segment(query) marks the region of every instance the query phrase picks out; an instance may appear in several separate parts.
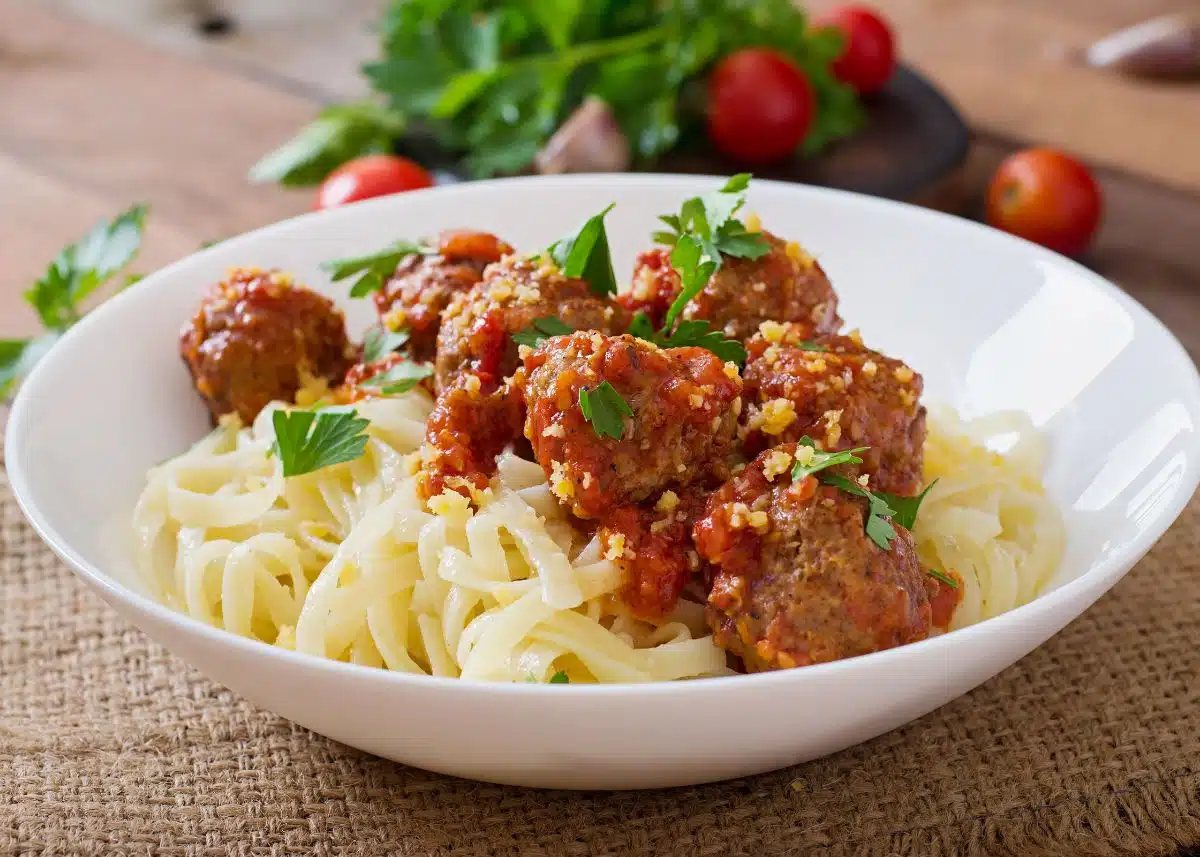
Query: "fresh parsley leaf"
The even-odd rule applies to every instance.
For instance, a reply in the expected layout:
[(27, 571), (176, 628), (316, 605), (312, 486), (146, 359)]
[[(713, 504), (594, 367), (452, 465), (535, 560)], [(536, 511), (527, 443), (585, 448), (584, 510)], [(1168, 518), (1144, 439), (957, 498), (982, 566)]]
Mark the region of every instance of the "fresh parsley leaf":
[(664, 332), (673, 327), (675, 321), (688, 303), (701, 292), (719, 266), (719, 259), (708, 258), (700, 240), (690, 234), (684, 234), (678, 240), (670, 255), (672, 266), (680, 276), (682, 289), (667, 311), (662, 328)]
[(634, 314), (627, 332), (631, 335), (644, 340), (657, 343), (656, 334), (650, 319), (644, 312), (638, 312)]
[(402, 260), (411, 255), (429, 255), (435, 253), (434, 249), (423, 244), (401, 239), (376, 252), (360, 256), (331, 260), (321, 263), (320, 267), (331, 275), (332, 280), (336, 282), (358, 275), (350, 291), (351, 297), (360, 298), (383, 288), (387, 280), (391, 277)]
[(569, 677), (566, 672), (561, 670), (555, 672), (550, 678), (547, 683), (550, 684), (569, 684), (570, 682)]
[(930, 576), (952, 589), (959, 589), (959, 582), (946, 573), (936, 569), (930, 568), (925, 570)]
[(875, 492), (891, 507), (896, 511), (893, 517), (895, 523), (911, 531), (914, 527), (919, 509), (925, 497), (936, 483), (936, 479), (926, 486), (922, 492), (914, 497), (907, 497), (884, 492)]
[(128, 273), (119, 288), (123, 290), (135, 284), (145, 278), (145, 275), (140, 273)]
[(604, 221), (605, 216), (616, 206), (612, 202), (603, 211), (589, 218), (575, 232), (551, 244), (548, 252), (558, 265), (563, 275), (572, 278), (580, 278), (587, 282), (593, 293), (602, 296), (616, 294), (617, 288)]
[(798, 343), (797, 347), (802, 350), (812, 352), (828, 352), (829, 348), (813, 340), (804, 340)]
[(372, 102), (356, 102), (328, 107), (320, 112), (315, 120), (282, 146), (264, 157), (249, 170), (249, 178), (255, 182), (277, 182), (286, 187), (300, 187), (318, 184), (344, 162), (366, 154), (390, 152), (394, 142), (405, 130), (406, 122), (403, 115), (385, 106)]
[(404, 345), (409, 339), (409, 334), (406, 330), (392, 331), (380, 323), (368, 329), (364, 337), (362, 363), (373, 363), (384, 358)]
[(579, 394), (579, 404), (585, 420), (591, 423), (596, 434), (601, 437), (607, 436), (619, 440), (625, 431), (622, 417), (633, 417), (633, 410), (608, 381), (604, 381), (594, 389), (581, 388)]
[[(655, 341), (663, 348), (700, 347), (708, 350), (724, 361), (731, 361), (741, 366), (746, 362), (747, 354), (741, 342), (727, 338), (720, 330), (710, 330), (709, 322), (702, 320), (685, 320), (679, 322), (670, 334), (658, 336)], [(637, 335), (630, 326), (630, 333)]]
[(752, 176), (750, 173), (739, 173), (730, 177), (722, 188), (720, 192), (724, 194), (734, 194), (743, 192), (747, 190)]
[(824, 474), (820, 479), (824, 483), (835, 487), (847, 493), (862, 497), (868, 500), (868, 510), (865, 521), (865, 533), (877, 546), (886, 551), (890, 549), (891, 542), (898, 535), (888, 519), (896, 513), (883, 498), (842, 476), (831, 474)]
[(844, 464), (859, 464), (863, 460), (857, 455), (869, 448), (864, 447), (834, 452), (828, 452), (818, 449), (814, 441), (806, 435), (798, 443), (797, 454), (800, 447), (807, 447), (813, 450), (811, 458), (805, 463), (801, 463), (799, 454), (796, 458), (796, 462), (792, 471), (792, 480), (797, 481), (831, 467)]
[(434, 371), (432, 367), (426, 364), (418, 364), (405, 359), (384, 371), (361, 381), (363, 387), (378, 388), (381, 394), (386, 396), (397, 395), (408, 392), (414, 388), (419, 382), (432, 375)]
[(271, 415), (276, 438), (269, 453), (279, 456), (285, 478), (312, 472), (337, 464), (355, 460), (364, 454), (368, 438), (364, 431), (370, 422), (358, 416), (355, 410), (322, 409), (318, 411), (304, 410), (277, 410)]
[(139, 203), (108, 222), (101, 222), (79, 241), (64, 248), (53, 261), (47, 271), (25, 295), (47, 329), (61, 331), (71, 326), (82, 316), (81, 303), (136, 257), (143, 236), (148, 206)]
[(529, 327), (519, 332), (512, 334), (512, 339), (519, 345), (524, 345), (535, 349), (544, 339), (573, 333), (574, 329), (557, 318), (552, 316), (536, 318)]

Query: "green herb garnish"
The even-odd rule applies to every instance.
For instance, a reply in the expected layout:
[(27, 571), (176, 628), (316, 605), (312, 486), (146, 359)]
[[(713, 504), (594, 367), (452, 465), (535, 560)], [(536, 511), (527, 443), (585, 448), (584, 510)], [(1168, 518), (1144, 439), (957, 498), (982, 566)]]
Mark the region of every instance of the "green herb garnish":
[(830, 348), (813, 340), (804, 340), (798, 343), (797, 347), (802, 350), (812, 352), (828, 352)]
[(955, 579), (944, 572), (929, 567), (926, 572), (937, 580), (953, 589), (959, 589), (959, 583)]
[(367, 364), (375, 362), (384, 358), (408, 342), (410, 336), (407, 330), (393, 331), (381, 324), (370, 327), (364, 337), (362, 362)]
[(855, 483), (844, 477), (832, 474), (826, 474), (820, 477), (821, 482), (840, 489), (845, 492), (866, 498), (868, 502), (868, 512), (865, 523), (865, 532), (870, 539), (883, 550), (889, 550), (892, 541), (897, 534), (889, 519), (896, 513), (882, 497)]
[[(16, 384), (50, 348), (64, 332), (76, 323), (84, 313), (81, 304), (134, 259), (141, 245), (149, 206), (139, 204), (125, 211), (111, 221), (99, 223), (80, 240), (62, 249), (49, 266), (47, 270), (24, 295), (37, 314), (45, 330), (42, 335), (30, 338), (0, 339), (0, 398), (8, 396)], [(120, 288), (128, 287), (141, 277), (130, 274), (124, 280)]]
[(350, 291), (350, 297), (360, 298), (383, 288), (387, 280), (392, 276), (403, 259), (412, 255), (431, 255), (437, 251), (423, 244), (401, 239), (374, 253), (322, 262), (320, 267), (331, 275), (332, 280), (336, 282), (358, 275)]
[(420, 126), (444, 151), (462, 155), (461, 165), (475, 177), (524, 171), (555, 131), (589, 95), (603, 99), (613, 112), (636, 160), (643, 165), (689, 137), (698, 138), (703, 132), (687, 96), (718, 59), (744, 47), (774, 48), (799, 66), (816, 99), (814, 121), (802, 147), (808, 153), (859, 128), (865, 115), (854, 90), (837, 80), (830, 69), (845, 40), (833, 30), (812, 27), (805, 12), (789, 0), (662, 2), (655, 0), (584, 0), (448, 3), (443, 0), (391, 0), (379, 24), (379, 59), (362, 67), (374, 95), (370, 100), (328, 107), (294, 139), (261, 160), (250, 173), (257, 180), (275, 180), (291, 186), (318, 183), (343, 162), (368, 153), (391, 151), (410, 125)]
[(432, 375), (434, 371), (432, 367), (426, 364), (418, 364), (407, 360), (403, 360), (387, 370), (363, 380), (360, 386), (374, 388), (378, 388), (380, 393), (385, 396), (398, 395), (411, 391), (419, 382)]
[(629, 333), (665, 347), (699, 346), (708, 349), (724, 359), (743, 364), (747, 356), (740, 342), (726, 338), (720, 331), (711, 330), (708, 321), (693, 320), (676, 323), (687, 304), (701, 292), (727, 257), (756, 259), (769, 252), (769, 244), (760, 233), (751, 233), (734, 216), (744, 204), (744, 193), (752, 176), (744, 173), (732, 176), (719, 191), (691, 198), (684, 202), (679, 214), (659, 217), (671, 230), (653, 233), (655, 240), (671, 245), (670, 261), (681, 282), (681, 290), (668, 309), (661, 329), (654, 331), (645, 316), (635, 318)]
[(570, 682), (569, 677), (566, 672), (561, 670), (554, 673), (547, 682), (549, 684), (569, 684)]
[(276, 411), (271, 415), (276, 438), (269, 452), (278, 456), (282, 464), (284, 478), (316, 471), (329, 466), (355, 460), (363, 455), (369, 437), (364, 433), (370, 421), (359, 417), (354, 409), (327, 408), (316, 411), (308, 410)]
[(604, 381), (594, 389), (581, 388), (579, 394), (579, 404), (585, 420), (591, 423), (596, 434), (601, 437), (607, 436), (618, 440), (622, 437), (624, 429), (623, 417), (633, 417), (633, 410), (608, 381)]
[(864, 447), (835, 452), (826, 452), (818, 448), (812, 438), (805, 436), (798, 441), (799, 445), (811, 448), (814, 452), (808, 464), (802, 464), (798, 454), (792, 472), (792, 481), (798, 481), (808, 476), (828, 468), (843, 464), (855, 464), (862, 463), (862, 459), (857, 454), (863, 452), (869, 447)]
[(582, 279), (587, 282), (593, 293), (602, 296), (616, 294), (617, 288), (604, 220), (605, 216), (616, 206), (611, 202), (603, 211), (589, 218), (573, 233), (553, 243), (547, 251), (557, 264), (562, 274), (566, 277)]
[(557, 318), (552, 316), (547, 316), (535, 319), (529, 327), (519, 332), (512, 334), (512, 339), (519, 345), (524, 345), (535, 349), (544, 339), (557, 336), (573, 333), (574, 329)]
[(911, 531), (915, 525), (918, 511), (925, 497), (938, 480), (935, 479), (919, 494), (914, 497), (907, 497), (884, 492), (875, 492), (880, 496), (896, 511), (892, 519), (901, 526)]

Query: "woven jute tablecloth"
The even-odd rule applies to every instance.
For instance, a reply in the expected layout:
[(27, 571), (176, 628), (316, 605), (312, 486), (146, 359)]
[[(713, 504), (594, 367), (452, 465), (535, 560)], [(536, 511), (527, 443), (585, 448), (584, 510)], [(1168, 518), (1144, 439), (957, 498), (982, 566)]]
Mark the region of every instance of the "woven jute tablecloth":
[(70, 574), (24, 523), (4, 478), (0, 479), (0, 854), (167, 855), (531, 855), (686, 855), (690, 857), (793, 854), (940, 855), (958, 854), (1167, 855), (1200, 842), (1200, 500), (1121, 584), (1049, 643), (974, 692), (900, 730), (831, 757), (774, 774), (709, 786), (643, 793), (539, 792), (467, 782), (423, 772), (368, 756), (292, 725), (210, 682), (125, 623)]

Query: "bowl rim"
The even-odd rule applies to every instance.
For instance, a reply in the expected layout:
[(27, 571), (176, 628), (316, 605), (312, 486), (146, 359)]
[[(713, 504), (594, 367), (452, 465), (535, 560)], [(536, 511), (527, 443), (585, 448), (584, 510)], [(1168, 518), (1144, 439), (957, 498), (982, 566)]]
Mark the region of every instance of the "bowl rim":
[[(277, 658), (294, 667), (410, 687), (412, 691), (440, 689), (472, 694), (477, 692), (601, 696), (640, 694), (714, 694), (733, 687), (766, 689), (857, 669), (855, 665), (868, 660), (878, 666), (939, 651), (948, 654), (951, 645), (1023, 626), (1100, 586), (1093, 600), (1116, 584), (1121, 567), (1131, 568), (1151, 549), (1178, 518), (1200, 485), (1200, 435), (1194, 429), (1185, 477), (1168, 508), (1137, 538), (1098, 562), (1092, 563), (1077, 577), (1019, 607), (961, 629), (878, 652), (795, 669), (669, 682), (576, 684), (565, 687), (529, 682), (507, 682), (414, 674), (339, 661), (282, 648), (221, 629), (174, 610), (122, 583), (82, 556), (57, 531), (32, 499), (31, 484), (19, 457), (9, 454), (32, 429), (29, 404), (60, 349), (52, 348), (19, 386), (5, 430), (5, 468), (17, 504), (36, 533), (72, 570), (102, 594), (181, 632), (232, 648), (247, 657)], [(366, 200), (326, 211), (310, 211), (248, 231), (170, 263), (99, 305), (63, 335), (64, 342), (106, 322), (107, 315), (147, 291), (158, 287), (201, 258), (241, 244), (279, 236), (316, 221), (335, 222), (402, 205), (417, 195), (466, 196), (496, 188), (559, 185), (570, 188), (603, 185), (617, 195), (622, 189), (648, 185), (667, 190), (674, 186), (694, 192), (698, 182), (720, 182), (721, 176), (649, 173), (593, 173), (555, 176), (512, 177), (459, 183)], [(1161, 338), (1183, 385), (1175, 390), (1192, 415), (1200, 415), (1200, 371), (1172, 331), (1137, 300), (1104, 277), (1073, 260), (1021, 238), (965, 218), (908, 203), (843, 190), (756, 178), (751, 186), (821, 200), (894, 210), (897, 215), (973, 235), (981, 241), (1019, 246), (1035, 260), (1063, 267), (1113, 300)]]

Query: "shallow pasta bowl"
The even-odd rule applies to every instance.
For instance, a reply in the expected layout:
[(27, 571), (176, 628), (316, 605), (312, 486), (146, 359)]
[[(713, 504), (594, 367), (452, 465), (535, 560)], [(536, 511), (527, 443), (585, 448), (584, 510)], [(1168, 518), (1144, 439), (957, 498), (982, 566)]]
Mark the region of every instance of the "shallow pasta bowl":
[(874, 347), (900, 355), (926, 377), (926, 398), (955, 406), (966, 418), (1008, 408), (1024, 411), (1050, 438), (1051, 451), (1045, 486), (1067, 521), (1067, 552), (1053, 580), (1032, 603), (962, 630), (882, 653), (796, 670), (663, 684), (590, 686), (485, 683), (397, 674), (296, 654), (237, 637), (171, 611), (135, 590), (126, 531), (147, 467), (184, 449), (207, 431), (207, 417), (177, 356), (177, 331), (205, 290), (232, 265), (279, 266), (339, 300), (356, 332), (370, 322), (371, 309), (319, 272), (321, 260), (357, 254), (398, 238), (459, 226), (494, 230), (521, 248), (539, 248), (615, 199), (608, 228), (619, 273), (628, 271), (660, 214), (719, 183), (709, 178), (625, 175), (513, 179), (416, 192), (293, 219), (228, 241), (157, 272), (89, 315), (49, 353), (20, 390), (7, 430), (7, 459), (12, 488), (31, 523), (58, 554), (112, 606), (186, 662), (254, 702), (321, 734), (388, 758), (440, 772), (502, 783), (565, 788), (637, 788), (699, 783), (775, 769), (830, 753), (888, 731), (944, 704), (1014, 663), (1074, 619), (1127, 572), (1178, 516), (1200, 480), (1200, 385), (1193, 362), (1160, 323), (1119, 289), (1063, 257), (966, 221), (892, 202), (791, 184), (755, 183), (748, 204), (773, 232), (799, 240), (818, 256), (842, 296), (842, 313)]

